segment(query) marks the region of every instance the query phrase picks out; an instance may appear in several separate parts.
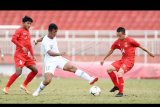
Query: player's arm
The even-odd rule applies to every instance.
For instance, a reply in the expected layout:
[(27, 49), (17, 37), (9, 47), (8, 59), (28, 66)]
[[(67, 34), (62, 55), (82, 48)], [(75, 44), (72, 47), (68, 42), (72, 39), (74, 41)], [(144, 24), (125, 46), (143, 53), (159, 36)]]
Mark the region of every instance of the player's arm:
[(36, 62), (36, 58), (35, 58), (33, 49), (31, 45), (30, 46), (29, 48), (28, 48), (30, 52), (30, 53), (32, 56), (32, 57)]
[(19, 43), (17, 39), (18, 39), (19, 35), (20, 35), (19, 32), (16, 32), (12, 37), (11, 41), (17, 46), (21, 47), (22, 49), (23, 47), (23, 45)]
[(37, 42), (42, 42), (43, 39), (44, 37), (45, 36), (41, 37), (36, 40), (34, 40), (34, 44), (37, 45), (39, 43)]
[(45, 53), (49, 53), (47, 54), (54, 57), (57, 56), (61, 56), (65, 54), (65, 52), (60, 53), (54, 52), (52, 51), (48, 43), (46, 42), (48, 41), (44, 41), (43, 43), (42, 41), (42, 47), (44, 47)]
[(55, 56), (53, 57), (57, 56), (61, 56), (65, 54), (65, 52), (57, 53), (50, 50), (47, 51), (47, 53), (51, 56)]
[(142, 46), (139, 46), (139, 48), (146, 52), (152, 57), (154, 57), (154, 55), (152, 53)]
[(112, 54), (114, 50), (112, 48), (106, 55), (102, 61), (100, 62), (102, 66), (103, 64), (106, 59), (107, 58)]
[(142, 46), (139, 44), (141, 43), (139, 43), (135, 40), (134, 39), (130, 39), (131, 44), (135, 46), (136, 47), (138, 47), (149, 54), (150, 56), (154, 57), (154, 55)]
[(118, 48), (117, 43), (118, 45), (117, 41), (117, 39), (112, 45), (110, 50), (106, 55), (102, 61), (100, 63), (102, 66), (104, 63), (104, 62), (106, 59), (107, 58), (112, 54), (114, 50)]
[(29, 51), (21, 44), (20, 44), (18, 40), (17, 40), (20, 35), (20, 32), (18, 31), (16, 31), (14, 35), (12, 37), (11, 41), (17, 46), (21, 47), (25, 54), (26, 53)]

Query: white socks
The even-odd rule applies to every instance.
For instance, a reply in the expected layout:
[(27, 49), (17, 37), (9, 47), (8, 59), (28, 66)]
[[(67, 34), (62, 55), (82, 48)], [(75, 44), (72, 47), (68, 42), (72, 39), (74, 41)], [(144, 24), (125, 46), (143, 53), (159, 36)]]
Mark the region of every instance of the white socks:
[(86, 80), (90, 81), (91, 79), (91, 78), (88, 74), (81, 70), (77, 69), (75, 73), (75, 75), (85, 79)]
[(45, 87), (45, 86), (42, 81), (39, 86), (36, 91), (36, 92), (40, 93)]

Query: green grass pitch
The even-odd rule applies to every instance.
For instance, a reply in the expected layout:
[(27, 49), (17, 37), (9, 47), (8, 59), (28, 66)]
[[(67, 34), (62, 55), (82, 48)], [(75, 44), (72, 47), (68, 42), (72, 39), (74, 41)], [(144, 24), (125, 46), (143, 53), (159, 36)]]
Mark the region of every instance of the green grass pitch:
[[(32, 95), (28, 95), (20, 89), (20, 84), (26, 79), (22, 76), (23, 77), (19, 77), (11, 87), (8, 95), (6, 95), (0, 90), (0, 103), (7, 104), (11, 104), (9, 103), (16, 104), (34, 104), (38, 103), (51, 104), (95, 104), (93, 103), (100, 104), (128, 104), (126, 103), (133, 104), (160, 104), (160, 83), (159, 79), (133, 79), (135, 80), (130, 79), (126, 79), (125, 82), (124, 92), (125, 96), (120, 98), (114, 97), (117, 92), (113, 93), (108, 92), (113, 86), (110, 80), (111, 79), (99, 79), (98, 83), (93, 84), (96, 85), (100, 87), (102, 91), (100, 95), (101, 96), (94, 96), (90, 94), (89, 93), (89, 88), (92, 86), (87, 83), (89, 82), (82, 79), (74, 79), (68, 78), (64, 79), (60, 78), (53, 78), (52, 82), (42, 91), (38, 97), (33, 97)], [(29, 85), (28, 87), (31, 93), (37, 88), (42, 80), (43, 79), (37, 78), (35, 78)], [(9, 77), (1, 77), (0, 80), (0, 88), (1, 90), (3, 88), (8, 80)]]

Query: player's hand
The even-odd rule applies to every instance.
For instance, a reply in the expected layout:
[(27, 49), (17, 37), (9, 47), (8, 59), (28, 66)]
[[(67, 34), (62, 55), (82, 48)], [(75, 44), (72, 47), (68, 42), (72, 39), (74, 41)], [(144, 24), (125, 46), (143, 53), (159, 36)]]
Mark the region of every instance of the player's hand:
[(33, 60), (36, 61), (36, 59), (33, 55)]
[(38, 44), (37, 40), (35, 40), (33, 41), (34, 45), (37, 45)]
[(151, 57), (155, 57), (152, 53), (148, 53)]
[(66, 52), (61, 52), (60, 55), (62, 56), (66, 54)]
[(28, 52), (27, 48), (23, 47), (22, 49), (26, 55)]
[(103, 67), (104, 62), (105, 61), (101, 61), (100, 63)]
[(1, 59), (3, 62), (4, 58), (4, 55), (2, 53), (1, 55)]

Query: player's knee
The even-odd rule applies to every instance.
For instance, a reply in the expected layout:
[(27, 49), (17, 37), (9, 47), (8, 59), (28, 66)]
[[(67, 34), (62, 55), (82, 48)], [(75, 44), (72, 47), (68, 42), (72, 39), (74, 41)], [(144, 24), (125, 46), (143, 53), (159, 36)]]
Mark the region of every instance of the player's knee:
[(23, 73), (21, 72), (16, 72), (16, 75), (19, 76)]
[(77, 69), (76, 67), (72, 66), (72, 67), (71, 71), (75, 73)]
[(35, 69), (34, 67), (33, 72), (37, 74), (38, 73), (38, 69), (36, 67)]
[(108, 67), (107, 70), (108, 73), (110, 73), (114, 70), (110, 67)]
[(117, 74), (118, 77), (123, 77), (123, 71), (119, 71)]
[(73, 72), (73, 73), (76, 72), (77, 68), (74, 66), (72, 65), (68, 67), (68, 71)]

